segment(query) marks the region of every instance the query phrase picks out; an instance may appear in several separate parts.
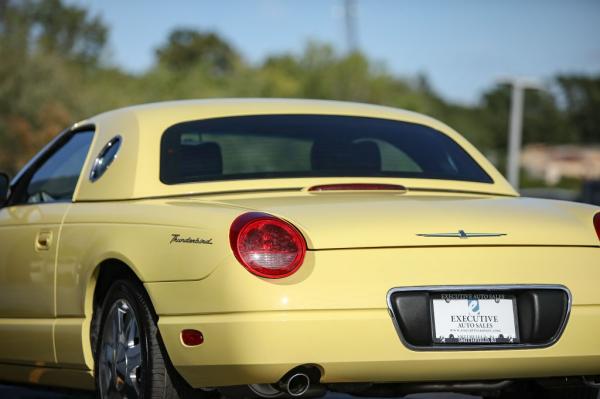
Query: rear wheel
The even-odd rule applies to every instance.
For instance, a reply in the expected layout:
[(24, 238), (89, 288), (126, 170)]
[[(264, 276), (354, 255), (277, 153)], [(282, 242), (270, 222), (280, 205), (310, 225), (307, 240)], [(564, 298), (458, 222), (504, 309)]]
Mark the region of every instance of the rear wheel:
[(164, 353), (156, 323), (156, 317), (151, 309), (150, 302), (140, 285), (128, 280), (117, 280), (110, 288), (99, 310), (100, 314), (99, 323), (95, 323), (97, 330), (93, 335), (95, 339), (96, 381), (99, 397), (103, 399), (125, 398), (130, 399), (176, 399), (187, 397), (191, 391), (174, 371)]

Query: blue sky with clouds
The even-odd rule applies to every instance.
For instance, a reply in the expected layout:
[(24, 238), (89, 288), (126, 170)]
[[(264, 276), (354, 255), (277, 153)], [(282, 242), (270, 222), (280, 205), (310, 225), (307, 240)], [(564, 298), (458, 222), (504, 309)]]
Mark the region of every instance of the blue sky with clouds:
[[(510, 75), (526, 76), (546, 80), (558, 73), (600, 74), (600, 0), (589, 0), (356, 0), (359, 48), (373, 59), (384, 64), (394, 74), (406, 76), (426, 73), (437, 92), (449, 99), (469, 103), (477, 101), (481, 92), (502, 77)], [(340, 51), (345, 51), (342, 0), (171, 0), (167, 1), (133, 0), (66, 0), (100, 15), (111, 28), (109, 42), (111, 62), (129, 71), (140, 72), (153, 63), (154, 49), (162, 43), (173, 28), (180, 26), (216, 31), (233, 44), (250, 62), (259, 63), (266, 55), (290, 51), (298, 54), (309, 39), (333, 44)]]

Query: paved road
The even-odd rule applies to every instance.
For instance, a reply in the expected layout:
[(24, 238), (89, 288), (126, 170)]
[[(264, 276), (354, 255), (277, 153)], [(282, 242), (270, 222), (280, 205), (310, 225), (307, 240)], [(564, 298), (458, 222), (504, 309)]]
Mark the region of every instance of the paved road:
[[(0, 398), (3, 399), (95, 399), (94, 393), (66, 391), (25, 387), (21, 386), (0, 385)], [(481, 399), (477, 396), (455, 394), (433, 393), (431, 394), (416, 394), (405, 396), (408, 399)], [(324, 399), (358, 399), (349, 395), (339, 394), (327, 394)], [(599, 393), (598, 399), (600, 399)]]
[(0, 398), (5, 399), (94, 399), (94, 395), (91, 393), (55, 390), (24, 387), (20, 386), (0, 385)]
[[(94, 395), (90, 393), (43, 389), (6, 385), (0, 385), (0, 398), (5, 399), (95, 399)], [(422, 394), (405, 396), (406, 398), (415, 399), (478, 399), (479, 397), (467, 395), (449, 394), (443, 394), (438, 393), (434, 394)], [(328, 394), (324, 399), (357, 399), (351, 396), (340, 394)]]

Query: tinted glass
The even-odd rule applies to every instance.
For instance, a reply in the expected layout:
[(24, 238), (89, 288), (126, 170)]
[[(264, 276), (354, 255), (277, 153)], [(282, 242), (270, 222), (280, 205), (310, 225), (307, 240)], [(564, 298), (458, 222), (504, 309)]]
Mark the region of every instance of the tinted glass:
[(10, 180), (6, 174), (0, 173), (0, 206), (5, 201), (10, 187)]
[(93, 131), (86, 131), (74, 134), (68, 141), (46, 160), (43, 164), (33, 175), (27, 187), (26, 194), (26, 202), (33, 203), (71, 201), (76, 185), (93, 137)]
[(168, 184), (217, 180), (298, 177), (354, 176), (359, 177), (393, 177), (458, 180), (491, 183), (491, 179), (462, 148), (446, 135), (426, 126), (390, 120), (360, 117), (324, 115), (261, 115), (220, 118), (181, 123), (171, 127), (162, 135), (160, 180)]

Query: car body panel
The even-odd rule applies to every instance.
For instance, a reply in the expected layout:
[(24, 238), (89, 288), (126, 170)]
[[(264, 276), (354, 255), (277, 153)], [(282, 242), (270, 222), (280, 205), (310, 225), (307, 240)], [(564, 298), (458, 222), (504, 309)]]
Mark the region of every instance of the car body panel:
[(41, 365), (33, 366), (28, 366), (13, 364), (6, 364), (0, 363), (0, 375), (3, 381), (18, 382), (18, 383), (45, 386), (67, 387), (71, 389), (94, 390), (94, 378), (93, 371), (89, 370), (80, 370), (67, 368), (45, 367)]
[[(387, 309), (387, 292), (394, 287), (435, 286), (464, 286), (532, 284), (563, 285), (572, 292), (573, 306), (595, 306), (600, 304), (600, 292), (597, 288), (600, 272), (596, 262), (599, 248), (574, 247), (521, 247), (479, 246), (466, 249), (461, 247), (362, 249), (319, 251), (308, 251), (304, 265), (296, 274), (281, 280), (258, 279), (240, 267), (233, 258), (224, 263), (205, 279), (198, 281), (145, 283), (146, 288), (156, 307), (157, 313), (163, 315), (184, 315), (245, 312), (358, 309)], [(173, 296), (174, 291), (181, 295)]]
[[(560, 201), (544, 201), (526, 198), (486, 197), (470, 195), (454, 196), (409, 193), (329, 192), (307, 193), (285, 197), (262, 197), (256, 196), (239, 199), (222, 200), (229, 204), (277, 215), (288, 220), (305, 232), (309, 249), (318, 249), (475, 245), (579, 245), (598, 246), (598, 241), (590, 220), (595, 210), (593, 206), (568, 204)], [(495, 233), (499, 236), (468, 237), (432, 237), (437, 233), (458, 233), (460, 229), (468, 233)]]
[[(192, 282), (147, 283), (146, 287), (161, 316), (159, 327), (174, 364), (194, 386), (205, 386), (209, 380), (218, 385), (226, 375), (229, 382), (243, 384), (251, 381), (274, 382), (295, 366), (307, 363), (317, 363), (323, 370), (323, 378), (328, 382), (363, 381), (402, 381), (490, 379), (552, 375), (594, 374), (600, 372), (600, 343), (594, 338), (600, 311), (600, 293), (597, 289), (600, 272), (596, 263), (599, 248), (561, 247), (482, 247), (468, 249), (457, 247), (372, 249), (309, 251), (305, 265), (286, 281), (258, 279), (239, 267), (233, 260), (219, 268), (204, 280)], [(556, 344), (544, 349), (441, 351), (413, 351), (402, 342), (390, 316), (386, 301), (388, 291), (394, 287), (441, 286), (493, 286), (498, 284), (541, 285), (563, 284), (573, 292), (573, 303), (566, 329)], [(194, 328), (203, 332), (206, 341), (197, 348), (184, 347), (178, 333), (185, 328)]]
[[(56, 314), (55, 303), (55, 265), (61, 223), (67, 210), (72, 205), (67, 203), (56, 203), (43, 206), (35, 205), (10, 207), (2, 209), (0, 213), (0, 242), (12, 243), (12, 245), (4, 246), (0, 258), (0, 338), (0, 361), (18, 361), (32, 363), (55, 363), (55, 356), (53, 338), (53, 325)], [(40, 239), (47, 239), (47, 247), (42, 248), (39, 244)]]
[[(5, 276), (0, 282), (0, 317), (51, 317), (55, 315), (54, 300), (54, 272), (61, 222), (70, 204), (62, 203), (55, 203), (42, 206), (37, 205), (9, 207), (0, 212), (0, 241), (14, 243), (4, 250), (0, 259), (0, 272)], [(38, 248), (37, 237), (41, 234), (48, 235), (49, 247), (45, 249)], [(14, 265), (19, 265), (19, 267), (10, 267)]]
[[(106, 259), (117, 259), (128, 265), (142, 281), (198, 280), (207, 276), (218, 264), (219, 258), (223, 258), (228, 251), (229, 243), (221, 238), (227, 236), (229, 226), (218, 222), (225, 220), (232, 220), (240, 213), (239, 209), (210, 205), (201, 208), (190, 206), (189, 202), (174, 199), (170, 200), (140, 201), (112, 203), (78, 203), (66, 216), (62, 232), (63, 242), (58, 258), (59, 268), (64, 275), (58, 275), (58, 284), (63, 287), (71, 286), (69, 279), (75, 276), (80, 282), (78, 291), (70, 294), (68, 290), (60, 290), (57, 299), (59, 313), (63, 315), (78, 315), (82, 310), (81, 295), (96, 266)], [(209, 240), (213, 243), (204, 245), (180, 244), (172, 242), (174, 233), (184, 237), (200, 237)], [(80, 299), (77, 305), (73, 304), (71, 294)], [(102, 220), (98, 220), (98, 213), (104, 213)]]
[[(386, 310), (354, 310), (242, 313), (217, 315), (164, 317), (159, 324), (174, 365), (192, 386), (220, 385), (276, 382), (290, 369), (303, 364), (318, 364), (322, 371), (322, 381), (326, 383), (362, 381), (391, 382), (489, 380), (553, 376), (597, 374), (600, 370), (600, 347), (596, 342), (596, 332), (589, 329), (600, 316), (600, 306), (582, 306), (573, 309), (568, 328), (555, 346), (545, 349), (468, 351), (440, 351), (418, 352), (409, 350), (400, 342)], [(181, 328), (190, 326), (200, 328), (205, 335), (206, 344), (196, 348), (185, 348), (177, 338)]]
[(3, 318), (0, 322), (0, 363), (14, 363), (26, 365), (37, 365), (41, 366), (52, 365), (56, 363), (53, 338), (53, 327), (55, 320), (54, 318)]

